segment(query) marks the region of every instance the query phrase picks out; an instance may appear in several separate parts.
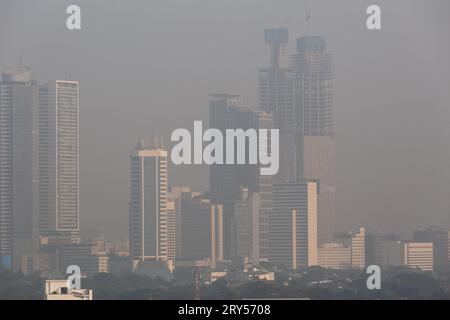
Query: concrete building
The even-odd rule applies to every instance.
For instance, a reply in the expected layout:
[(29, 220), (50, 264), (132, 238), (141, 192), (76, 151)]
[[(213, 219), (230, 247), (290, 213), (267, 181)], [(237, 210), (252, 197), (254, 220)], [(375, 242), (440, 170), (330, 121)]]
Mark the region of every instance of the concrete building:
[(67, 280), (45, 280), (44, 291), (45, 289), (44, 296), (45, 300), (93, 300), (93, 290), (89, 289), (72, 289), (68, 288)]
[(342, 245), (341, 243), (326, 243), (319, 246), (317, 250), (317, 265), (325, 268), (334, 269), (351, 269), (351, 247)]
[(269, 223), (269, 245), (270, 261), (273, 263), (283, 265), (288, 268), (296, 270), (298, 267), (317, 266), (317, 182), (307, 181), (306, 182), (275, 184), (273, 188), (273, 210), (271, 213)]
[(406, 242), (403, 244), (402, 259), (402, 264), (408, 266), (412, 268), (418, 268), (424, 271), (433, 271), (434, 269), (433, 246), (433, 242)]
[(130, 210), (130, 254), (133, 260), (140, 262), (147, 260), (164, 261), (169, 264), (171, 250), (170, 245), (174, 240), (168, 238), (170, 232), (167, 219), (167, 186), (168, 182), (167, 163), (167, 151), (161, 148), (145, 149), (142, 140), (138, 144), (131, 154), (131, 177)]

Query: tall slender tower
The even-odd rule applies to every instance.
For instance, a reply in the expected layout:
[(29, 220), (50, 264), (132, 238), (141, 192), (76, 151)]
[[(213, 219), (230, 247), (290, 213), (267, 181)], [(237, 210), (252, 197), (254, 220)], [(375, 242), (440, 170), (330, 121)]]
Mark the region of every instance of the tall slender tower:
[(318, 244), (332, 241), (334, 235), (335, 217), (335, 194), (336, 188), (335, 167), (336, 147), (334, 121), (334, 76), (332, 59), (326, 50), (326, 41), (323, 37), (315, 36), (305, 36), (297, 40), (297, 53), (291, 57), (290, 64), (295, 73), (296, 81), (296, 121), (301, 129), (303, 137), (299, 157), (302, 167), (300, 171), (304, 179), (311, 180), (317, 180), (319, 184), (318, 205)]
[(173, 226), (168, 226), (167, 215), (167, 186), (168, 182), (167, 165), (167, 151), (161, 148), (145, 149), (141, 140), (131, 154), (131, 187), (130, 210), (130, 253), (134, 261), (142, 262), (147, 260), (169, 262), (170, 256), (174, 249), (171, 248), (172, 240), (168, 239), (168, 235), (173, 234)]
[(12, 268), (16, 271), (20, 270), (22, 257), (36, 253), (38, 249), (38, 119), (38, 87), (33, 79), (29, 68), (24, 66), (18, 66), (7, 69), (3, 72), (0, 84), (0, 256), (2, 267)]
[(40, 216), (39, 220), (40, 234), (45, 235), (63, 235), (70, 236), (73, 242), (77, 242), (79, 238), (79, 81), (59, 80), (39, 87), (39, 129), (40, 133), (39, 144), (39, 187), (40, 191), (39, 198)]

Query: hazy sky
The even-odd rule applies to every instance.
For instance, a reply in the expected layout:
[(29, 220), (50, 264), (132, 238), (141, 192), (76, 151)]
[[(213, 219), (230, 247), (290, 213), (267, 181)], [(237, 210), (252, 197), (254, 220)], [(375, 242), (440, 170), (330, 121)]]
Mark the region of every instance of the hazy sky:
[[(0, 69), (18, 63), (20, 53), (38, 81), (67, 77), (80, 81), (81, 205), (81, 227), (101, 227), (113, 238), (128, 236), (129, 154), (138, 136), (150, 137), (152, 128), (168, 142), (173, 129), (183, 127), (192, 130), (193, 120), (206, 120), (208, 116), (208, 94), (216, 92), (242, 93), (251, 106), (258, 107), (258, 69), (268, 65), (268, 54), (263, 35), (264, 28), (289, 26), (291, 54), (295, 49), (295, 39), (305, 34), (305, 0), (299, 0), (88, 0), (27, 0), (0, 0)], [(412, 229), (430, 224), (450, 227), (450, 0), (340, 0), (309, 0), (312, 13), (310, 33), (327, 37), (329, 51), (334, 55), (336, 79), (337, 179), (337, 221), (340, 228), (364, 225), (409, 236)], [(199, 191), (208, 189), (208, 169), (190, 166), (169, 169), (170, 185), (192, 185)], [(374, 2), (382, 7), (382, 31), (368, 31), (365, 26), (366, 7)], [(65, 26), (65, 9), (70, 4), (79, 4), (82, 10), (82, 31), (68, 31)]]

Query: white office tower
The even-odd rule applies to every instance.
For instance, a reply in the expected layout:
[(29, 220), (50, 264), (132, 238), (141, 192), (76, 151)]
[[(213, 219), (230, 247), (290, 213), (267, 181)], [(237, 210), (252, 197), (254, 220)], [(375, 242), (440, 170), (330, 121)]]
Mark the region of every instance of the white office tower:
[(168, 228), (167, 213), (167, 186), (168, 182), (167, 163), (167, 151), (161, 148), (145, 149), (142, 140), (141, 140), (131, 154), (131, 187), (130, 210), (130, 253), (135, 263), (147, 261), (159, 261), (169, 264), (170, 255), (169, 244), (173, 242), (168, 238), (168, 234), (173, 232), (172, 227)]
[(38, 87), (33, 80), (29, 68), (24, 66), (16, 66), (3, 71), (0, 86), (0, 258), (2, 266), (6, 268), (12, 268), (16, 271), (20, 270), (21, 257), (25, 255), (31, 255), (37, 252), (38, 248)]
[(273, 189), (273, 209), (269, 218), (269, 261), (273, 263), (282, 265), (293, 270), (302, 267), (317, 265), (317, 182), (305, 181), (303, 182), (278, 184), (274, 184)]
[(39, 187), (40, 191), (39, 198), (40, 215), (39, 224), (41, 235), (67, 235), (71, 237), (73, 242), (78, 242), (79, 238), (79, 85), (78, 81), (58, 80), (39, 87), (39, 130), (40, 134), (39, 141)]

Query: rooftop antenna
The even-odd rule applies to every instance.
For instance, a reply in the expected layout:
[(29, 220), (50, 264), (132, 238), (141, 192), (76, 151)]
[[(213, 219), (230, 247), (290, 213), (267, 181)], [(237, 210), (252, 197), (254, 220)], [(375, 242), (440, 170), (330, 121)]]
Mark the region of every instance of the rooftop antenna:
[(305, 3), (305, 13), (306, 31), (306, 35), (309, 35), (309, 27), (310, 22), (309, 22), (312, 16), (311, 13), (311, 9), (309, 3), (310, 2), (306, 0)]

